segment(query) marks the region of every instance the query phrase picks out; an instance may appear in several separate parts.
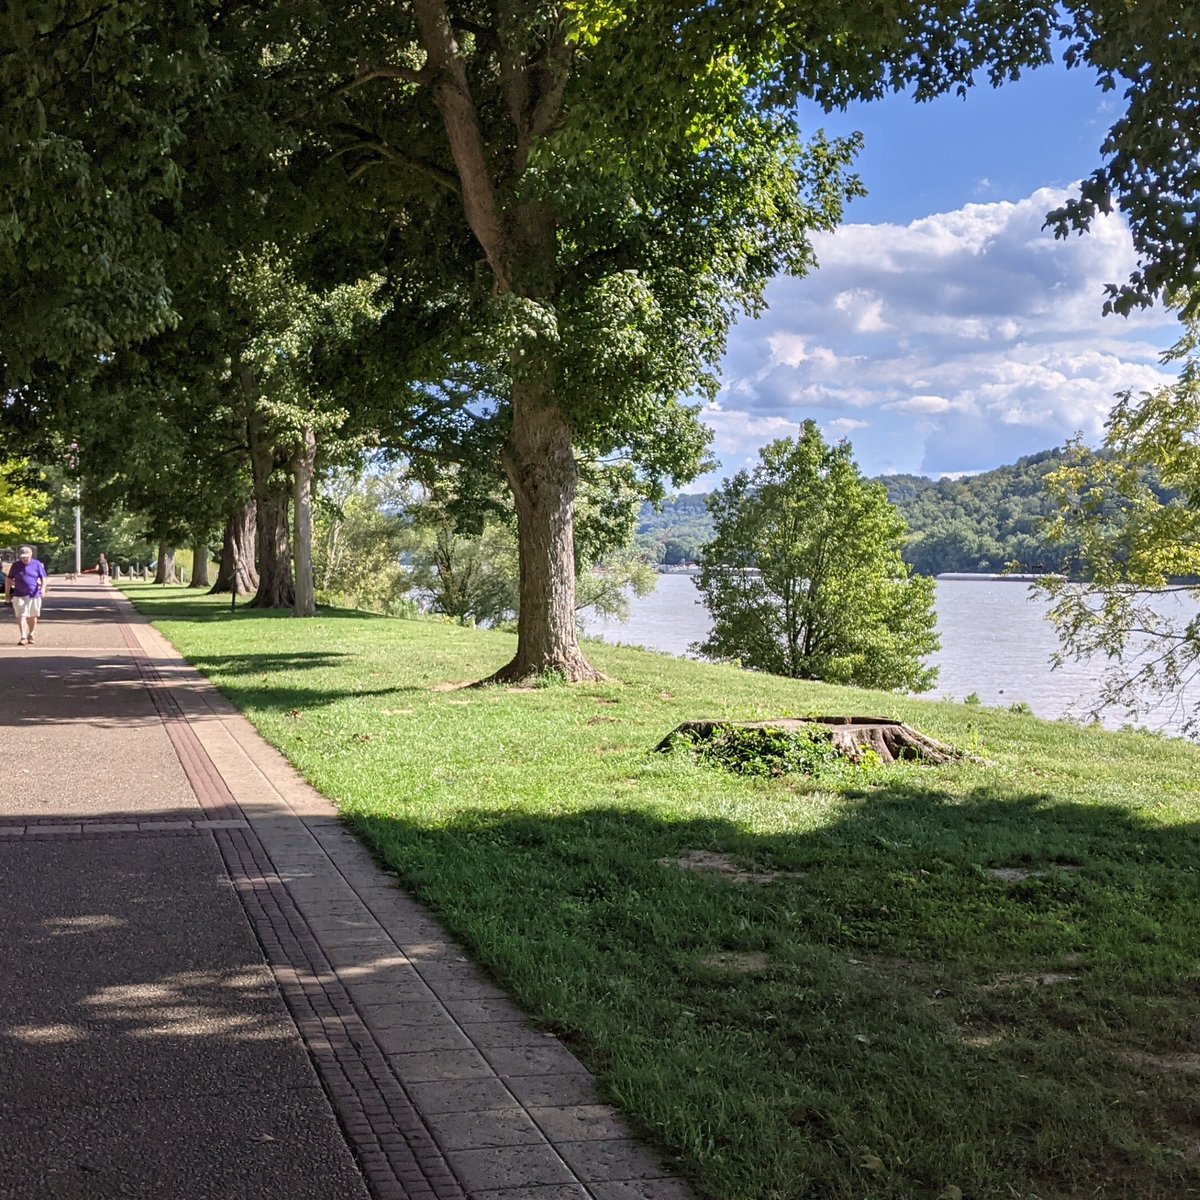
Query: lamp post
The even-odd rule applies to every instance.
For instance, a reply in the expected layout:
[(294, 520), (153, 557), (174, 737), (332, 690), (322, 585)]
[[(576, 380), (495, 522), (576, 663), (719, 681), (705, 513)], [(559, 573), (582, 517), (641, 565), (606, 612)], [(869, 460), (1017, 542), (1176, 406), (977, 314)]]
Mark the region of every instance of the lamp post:
[[(81, 545), (81, 486), (76, 473), (75, 484), (74, 533), (74, 572), (77, 577), (82, 573)], [(78, 467), (78, 444), (74, 439), (70, 444), (67, 462), (70, 470), (75, 473)]]

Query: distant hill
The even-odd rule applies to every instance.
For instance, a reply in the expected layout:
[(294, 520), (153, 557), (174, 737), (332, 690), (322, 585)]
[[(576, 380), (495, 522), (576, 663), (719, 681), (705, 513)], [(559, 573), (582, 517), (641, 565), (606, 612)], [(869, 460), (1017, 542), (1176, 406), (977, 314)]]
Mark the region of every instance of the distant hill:
[(700, 547), (713, 537), (713, 526), (706, 507), (707, 493), (684, 493), (663, 502), (658, 512), (650, 503), (643, 503), (639, 516), (636, 533), (636, 542), (654, 561), (671, 565), (695, 561), (699, 558)]
[[(945, 572), (999, 572), (1012, 562), (1025, 572), (1061, 570), (1066, 552), (1063, 547), (1047, 547), (1038, 536), (1039, 522), (1050, 514), (1050, 503), (1045, 494), (1044, 479), (1060, 462), (1062, 450), (1054, 449), (1021, 458), (1016, 463), (974, 476), (939, 481), (911, 474), (878, 476), (909, 525), (910, 535), (904, 556), (919, 573), (933, 575)], [(705, 505), (705, 493), (681, 494), (656, 513), (651, 505), (643, 505), (637, 528), (637, 543), (657, 561), (672, 564), (696, 559), (704, 543), (712, 537), (712, 526)]]
[(1012, 464), (970, 477), (934, 481), (907, 474), (879, 477), (909, 526), (910, 536), (903, 554), (918, 573), (934, 575), (944, 572), (999, 572), (1012, 562), (1025, 572), (1060, 571), (1067, 553), (1065, 547), (1048, 547), (1039, 536), (1039, 525), (1052, 511), (1043, 480), (1061, 463), (1062, 451), (1057, 448), (1024, 457)]

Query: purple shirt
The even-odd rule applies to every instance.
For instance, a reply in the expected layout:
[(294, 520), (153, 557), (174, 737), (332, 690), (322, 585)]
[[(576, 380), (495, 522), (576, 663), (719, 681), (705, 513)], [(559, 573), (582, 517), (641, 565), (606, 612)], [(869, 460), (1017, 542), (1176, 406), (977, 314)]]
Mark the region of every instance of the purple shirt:
[(12, 594), (21, 597), (39, 596), (42, 592), (42, 581), (48, 576), (40, 560), (32, 559), (26, 564), (18, 559), (11, 564), (8, 577), (11, 583)]

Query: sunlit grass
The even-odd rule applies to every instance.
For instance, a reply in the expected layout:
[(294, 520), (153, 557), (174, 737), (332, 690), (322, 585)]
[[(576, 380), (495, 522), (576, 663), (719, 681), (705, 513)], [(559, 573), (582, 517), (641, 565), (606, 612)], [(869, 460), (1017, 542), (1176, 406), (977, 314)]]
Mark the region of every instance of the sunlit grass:
[[(911, 1200), (958, 1187), (966, 1197), (1179, 1197), (1200, 1193), (1196, 1068), (1200, 1061), (1200, 847), (1196, 747), (1139, 734), (1105, 733), (981, 708), (787, 681), (595, 643), (587, 649), (610, 683), (529, 690), (447, 687), (485, 677), (512, 654), (510, 635), (336, 612), (309, 621), (226, 609), (226, 602), (131, 586), (130, 594), (364, 836), (522, 1004), (574, 1046), (618, 1105), (708, 1193), (723, 1200), (817, 1197)], [(681, 720), (705, 716), (751, 718), (831, 712), (903, 717), (934, 737), (987, 756), (991, 766), (905, 767), (830, 782), (735, 777), (650, 749)], [(661, 864), (694, 849), (720, 853), (773, 881), (754, 885)], [(1036, 873), (1008, 882), (987, 873), (1002, 866)]]

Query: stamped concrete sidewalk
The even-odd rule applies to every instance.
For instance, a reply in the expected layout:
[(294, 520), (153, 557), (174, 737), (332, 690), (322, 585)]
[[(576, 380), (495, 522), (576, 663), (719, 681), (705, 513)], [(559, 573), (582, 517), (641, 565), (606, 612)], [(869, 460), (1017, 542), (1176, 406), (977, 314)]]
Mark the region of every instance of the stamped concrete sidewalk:
[(534, 1028), (340, 824), (333, 809), (112, 588), (55, 579), (35, 648), (16, 647), (15, 623), (0, 623), (0, 738), (6, 781), (0, 800), (0, 892), (6, 916), (0, 959), (0, 1195), (10, 1200), (56, 1197), (235, 1198), (551, 1200), (682, 1200), (691, 1196), (597, 1099), (592, 1078), (564, 1045)]

